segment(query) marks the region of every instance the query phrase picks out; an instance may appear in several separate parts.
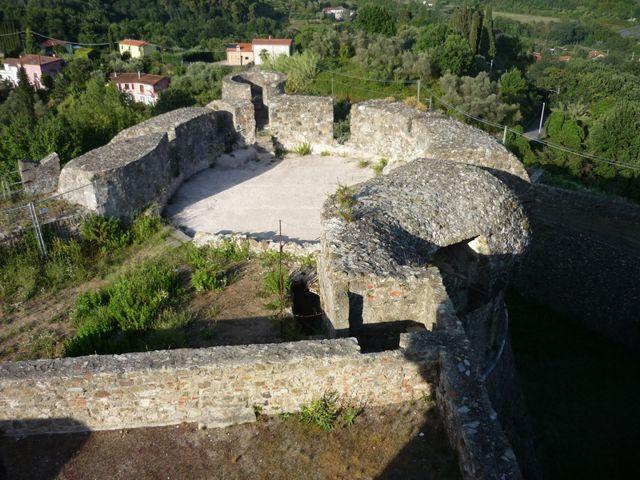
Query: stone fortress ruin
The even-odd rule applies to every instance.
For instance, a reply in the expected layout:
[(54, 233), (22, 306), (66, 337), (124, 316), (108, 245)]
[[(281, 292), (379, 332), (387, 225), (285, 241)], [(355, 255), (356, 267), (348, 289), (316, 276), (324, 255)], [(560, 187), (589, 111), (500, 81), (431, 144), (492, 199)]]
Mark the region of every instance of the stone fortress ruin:
[[(260, 405), (266, 414), (291, 411), (330, 390), (377, 406), (432, 395), (442, 413), (451, 446), (456, 450), (463, 478), (513, 479), (536, 476), (535, 459), (509, 345), (505, 290), (512, 283), (536, 296), (549, 295), (536, 272), (548, 268), (545, 251), (559, 246), (545, 228), (547, 200), (555, 191), (532, 185), (522, 164), (492, 136), (436, 112), (421, 111), (396, 102), (373, 100), (353, 105), (351, 113), (351, 138), (341, 146), (333, 140), (333, 103), (331, 98), (286, 95), (281, 74), (251, 70), (224, 78), (222, 98), (203, 108), (185, 108), (164, 114), (123, 131), (107, 145), (70, 161), (59, 173), (58, 191), (74, 190), (66, 200), (100, 214), (128, 219), (154, 204), (171, 211), (170, 200), (184, 189), (194, 189), (200, 175), (206, 185), (214, 176), (263, 162), (266, 168), (241, 179), (266, 175), (268, 165), (288, 165), (272, 155), (279, 148), (291, 149), (308, 142), (313, 151), (345, 163), (384, 156), (390, 160), (383, 176), (343, 177), (355, 185), (348, 190), (349, 203), (338, 195), (317, 199), (317, 209), (305, 213), (317, 226), (320, 238), (293, 238), (286, 246), (296, 252), (317, 251), (319, 293), (329, 339), (267, 345), (252, 345), (69, 358), (0, 364), (0, 421), (13, 433), (62, 432), (78, 429), (76, 420), (91, 429), (113, 429), (195, 422), (218, 426), (254, 420), (252, 405)], [(253, 249), (273, 248), (274, 241), (259, 237), (261, 225), (253, 231), (192, 232), (201, 243), (237, 236), (250, 241)], [(628, 309), (632, 298), (607, 313), (614, 321)], [(638, 341), (637, 326), (625, 326), (627, 341)], [(613, 261), (626, 262), (622, 249), (608, 249)], [(312, 155), (297, 162), (322, 162), (323, 155)], [(335, 192), (335, 179), (323, 186), (325, 194)], [(589, 307), (574, 302), (570, 308), (580, 313)], [(603, 244), (594, 234), (590, 248)], [(565, 277), (555, 273), (555, 284), (563, 283)], [(635, 216), (618, 208), (618, 216)], [(568, 264), (564, 276), (574, 274)], [(592, 312), (588, 321), (598, 323)], [(216, 217), (215, 206), (207, 215)]]

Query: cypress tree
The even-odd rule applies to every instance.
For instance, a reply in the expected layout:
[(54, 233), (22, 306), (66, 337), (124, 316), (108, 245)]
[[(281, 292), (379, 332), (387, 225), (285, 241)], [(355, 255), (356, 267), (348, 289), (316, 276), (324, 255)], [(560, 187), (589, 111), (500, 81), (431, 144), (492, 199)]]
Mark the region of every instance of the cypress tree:
[(492, 8), (490, 4), (486, 6), (485, 20), (485, 30), (488, 37), (488, 53), (489, 58), (495, 58), (496, 53), (495, 36), (494, 32), (493, 23)]
[(478, 11), (474, 12), (470, 26), (468, 40), (472, 50), (475, 55), (478, 50), (479, 41), (479, 37), (481, 30), (481, 23), (482, 21), (480, 13)]

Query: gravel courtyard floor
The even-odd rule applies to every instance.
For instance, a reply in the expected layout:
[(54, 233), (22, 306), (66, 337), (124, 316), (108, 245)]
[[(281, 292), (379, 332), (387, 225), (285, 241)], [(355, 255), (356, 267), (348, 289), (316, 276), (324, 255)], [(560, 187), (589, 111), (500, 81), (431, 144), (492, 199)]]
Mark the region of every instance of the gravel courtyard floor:
[(283, 237), (288, 241), (314, 242), (319, 240), (320, 230), (320, 212), (327, 195), (334, 193), (339, 184), (351, 185), (365, 181), (373, 176), (372, 168), (358, 166), (358, 160), (334, 156), (309, 155), (305, 156), (287, 155), (282, 161), (263, 155), (259, 161), (251, 160), (237, 167), (215, 167), (199, 173), (184, 184), (172, 199), (166, 210), (166, 214), (174, 224), (183, 228), (192, 235), (199, 231), (213, 234), (226, 233), (236, 233), (249, 234), (258, 239), (273, 240), (277, 237), (279, 220), (282, 220)]

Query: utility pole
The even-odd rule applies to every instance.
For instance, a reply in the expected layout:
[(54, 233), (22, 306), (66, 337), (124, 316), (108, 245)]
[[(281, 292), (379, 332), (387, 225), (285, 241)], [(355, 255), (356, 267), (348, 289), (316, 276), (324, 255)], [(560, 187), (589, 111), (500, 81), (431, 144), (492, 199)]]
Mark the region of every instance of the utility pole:
[(334, 77), (332, 74), (331, 81), (331, 96), (334, 97)]
[(503, 139), (503, 145), (506, 145), (507, 141), (507, 137), (508, 129), (507, 125), (504, 126)]
[(490, 70), (492, 73), (493, 67), (494, 61), (495, 60), (491, 59), (490, 66)]
[(418, 102), (420, 102), (421, 90), (421, 81), (420, 78), (417, 82), (417, 98)]
[(543, 102), (542, 111), (539, 126), (538, 134), (540, 135), (542, 130), (543, 125), (546, 102)]

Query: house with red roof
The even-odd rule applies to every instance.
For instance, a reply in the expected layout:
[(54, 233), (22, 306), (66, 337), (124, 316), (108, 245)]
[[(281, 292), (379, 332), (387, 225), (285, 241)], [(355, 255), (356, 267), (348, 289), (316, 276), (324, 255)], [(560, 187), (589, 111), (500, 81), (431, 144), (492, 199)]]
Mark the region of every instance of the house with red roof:
[(129, 39), (125, 39), (118, 42), (120, 55), (128, 53), (132, 59), (141, 58), (145, 57), (150, 55), (158, 50), (157, 46), (150, 43), (146, 41), (141, 40)]
[(254, 55), (252, 45), (251, 43), (236, 43), (234, 44), (227, 45), (226, 51), (227, 57), (227, 64), (231, 66), (242, 66), (254, 63)]
[(138, 73), (115, 73), (111, 75), (109, 80), (121, 91), (130, 95), (134, 101), (151, 105), (155, 105), (158, 100), (160, 92), (167, 89), (170, 83), (170, 77), (136, 72)]
[(8, 82), (14, 86), (18, 86), (19, 80), (18, 73), (20, 68), (24, 68), (29, 81), (35, 88), (40, 89), (46, 88), (43, 83), (43, 76), (55, 77), (62, 69), (65, 63), (63, 59), (56, 57), (29, 54), (16, 58), (4, 58), (3, 65), (0, 71), (0, 79)]

